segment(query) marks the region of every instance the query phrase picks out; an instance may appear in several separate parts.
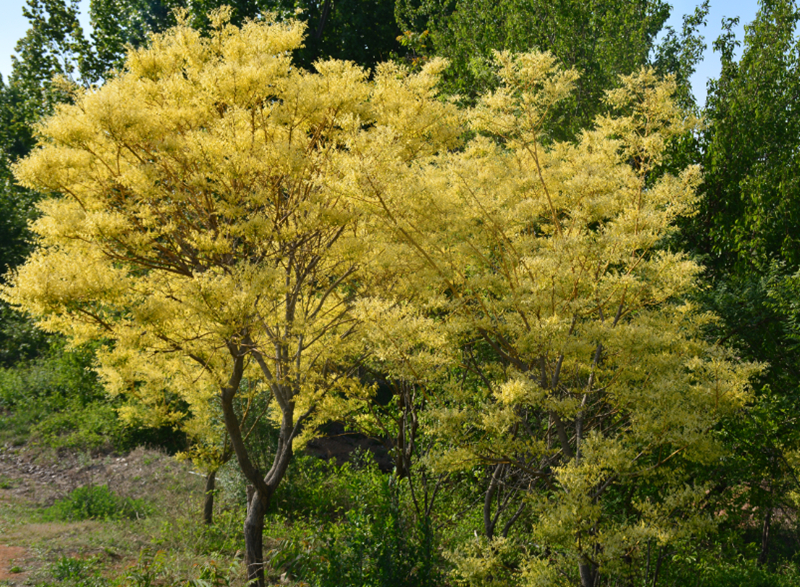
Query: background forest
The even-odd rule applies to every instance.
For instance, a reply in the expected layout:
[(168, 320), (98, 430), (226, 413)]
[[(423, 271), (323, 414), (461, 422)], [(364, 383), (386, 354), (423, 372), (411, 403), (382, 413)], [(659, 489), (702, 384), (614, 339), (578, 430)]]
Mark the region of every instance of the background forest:
[(671, 6), (661, 1), (384, 0), (307, 2), (262, 0), (91, 0), (92, 34), (82, 31), (75, 0), (27, 0), (28, 32), (18, 43), (11, 76), (0, 81), (0, 314), (0, 533), (16, 553), (0, 573), (0, 583), (48, 586), (293, 584), (319, 586), (533, 585), (628, 586), (787, 586), (800, 584), (800, 431), (800, 242), (799, 8), (793, 0), (765, 0), (739, 40), (729, 19), (713, 45), (723, 63), (703, 105), (697, 104), (688, 81), (702, 55), (708, 2), (684, 17), (682, 30), (664, 30)]

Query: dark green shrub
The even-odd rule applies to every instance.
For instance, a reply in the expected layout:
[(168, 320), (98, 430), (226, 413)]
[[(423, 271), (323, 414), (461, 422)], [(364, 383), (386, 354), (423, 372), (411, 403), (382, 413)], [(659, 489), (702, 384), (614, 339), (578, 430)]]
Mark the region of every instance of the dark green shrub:
[(675, 556), (668, 566), (659, 584), (670, 585), (679, 585), (683, 587), (795, 587), (800, 584), (800, 568), (794, 564), (786, 564), (782, 567), (774, 568), (767, 566), (759, 566), (754, 559), (737, 556), (732, 557), (714, 556), (709, 552), (699, 558)]
[(143, 500), (120, 497), (112, 492), (107, 485), (90, 485), (77, 488), (65, 497), (57, 501), (43, 513), (46, 520), (75, 521), (91, 519), (96, 520), (108, 520), (135, 519), (145, 517), (149, 514), (150, 508)]
[(91, 368), (93, 357), (92, 349), (68, 351), (61, 346), (54, 345), (48, 354), (35, 360), (19, 363), (10, 368), (0, 369), (0, 409), (5, 413), (0, 424), (0, 440), (10, 441), (18, 444), (31, 440), (41, 445), (59, 448), (95, 449), (114, 444), (122, 431), (114, 409), (106, 403), (104, 392)]
[(339, 466), (334, 463), (308, 456), (297, 456), (293, 462), (275, 497), (273, 508), (291, 519), (319, 518), (323, 520), (339, 520), (343, 513), (359, 505), (362, 494), (367, 486), (372, 487), (380, 482), (380, 478), (384, 476), (364, 456), (356, 456), (352, 461)]
[(119, 422), (116, 411), (110, 403), (99, 401), (95, 401), (83, 406), (77, 406), (73, 409), (45, 414), (42, 420), (31, 427), (31, 439), (38, 444), (57, 449), (89, 450), (119, 446), (124, 439), (125, 431)]
[(47, 354), (34, 360), (19, 363), (9, 368), (0, 369), (0, 443), (22, 444), (29, 441), (38, 445), (58, 449), (127, 451), (141, 445), (159, 446), (173, 453), (186, 448), (185, 436), (169, 427), (154, 429), (126, 426), (118, 419), (117, 410), (122, 404), (121, 399), (109, 399), (92, 368), (94, 360), (94, 352), (91, 346), (67, 351), (62, 344), (54, 343)]
[(283, 539), (268, 553), (267, 558), (272, 570), (285, 572), (315, 587), (420, 587), (440, 584), (437, 572), (438, 556), (430, 526), (417, 524), (403, 485), (399, 485), (394, 476), (380, 472), (372, 459), (362, 457), (340, 466), (310, 457), (301, 457), (294, 463), (294, 467), (276, 500), (276, 516), (297, 521), (301, 531)]

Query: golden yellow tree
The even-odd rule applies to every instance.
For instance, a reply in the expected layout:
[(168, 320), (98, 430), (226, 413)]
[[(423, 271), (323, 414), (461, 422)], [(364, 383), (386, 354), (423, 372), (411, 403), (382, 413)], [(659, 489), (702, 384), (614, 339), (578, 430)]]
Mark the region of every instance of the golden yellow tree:
[[(293, 67), (290, 52), (301, 45), (304, 26), (295, 21), (279, 22), (268, 15), (238, 28), (228, 24), (229, 9), (212, 14), (212, 33), (205, 38), (185, 24), (152, 38), (149, 48), (130, 52), (123, 72), (103, 86), (77, 95), (73, 105), (63, 105), (40, 126), (41, 146), (15, 168), (20, 183), (54, 195), (40, 204), (42, 216), (34, 225), (39, 248), (11, 278), (3, 295), (39, 318), (42, 327), (65, 334), (74, 340), (103, 339), (111, 342), (100, 358), (106, 378), (120, 389), (158, 390), (156, 369), (162, 369), (166, 386), (194, 408), (199, 435), (213, 414), (222, 417), (238, 464), (253, 489), (244, 526), (248, 575), (263, 586), (262, 536), (265, 511), (291, 460), (293, 443), (325, 393), (347, 381), (348, 369), (340, 361), (355, 323), (349, 312), (365, 250), (357, 209), (345, 197), (347, 170), (358, 155), (348, 146), (373, 142), (396, 144), (395, 155), (406, 161), (427, 156), (455, 140), (454, 108), (436, 101), (434, 87), (442, 62), (433, 62), (414, 76), (396, 66), (382, 66), (368, 83), (367, 72), (345, 61), (317, 62), (315, 74)], [(244, 443), (245, 428), (234, 406), (239, 393), (269, 394), (280, 437), (270, 470), (259, 472)]]
[[(381, 165), (362, 166), (359, 193), (377, 231), (386, 235), (385, 263), (405, 266), (405, 275), (394, 290), (395, 297), (435, 308), (451, 346), (462, 349), (467, 377), (452, 385), (439, 412), (439, 432), (453, 447), (439, 459), (439, 467), (490, 466), (493, 474), (485, 502), (485, 540), (453, 554), (459, 578), (472, 585), (597, 585), (601, 575), (630, 576), (645, 556), (708, 525), (701, 506), (707, 488), (692, 484), (690, 467), (711, 462), (722, 454), (710, 430), (722, 417), (743, 406), (748, 394), (748, 378), (755, 366), (738, 364), (726, 351), (703, 340), (702, 329), (713, 317), (699, 314), (688, 300), (701, 267), (665, 247), (677, 217), (692, 213), (700, 171), (692, 166), (677, 176), (657, 172), (671, 138), (691, 129), (693, 123), (674, 105), (674, 81), (658, 81), (651, 70), (621, 79), (621, 87), (607, 95), (608, 107), (616, 114), (602, 117), (574, 143), (555, 143), (547, 137), (548, 112), (569, 93), (578, 74), (560, 69), (550, 54), (496, 55), (503, 84), (469, 113), (475, 137), (464, 149), (428, 162), (412, 162), (402, 174), (389, 158)], [(526, 554), (506, 539), (521, 510), (503, 512), (498, 486), (501, 479), (523, 490), (530, 532)], [(515, 572), (501, 563), (512, 548), (521, 563)]]

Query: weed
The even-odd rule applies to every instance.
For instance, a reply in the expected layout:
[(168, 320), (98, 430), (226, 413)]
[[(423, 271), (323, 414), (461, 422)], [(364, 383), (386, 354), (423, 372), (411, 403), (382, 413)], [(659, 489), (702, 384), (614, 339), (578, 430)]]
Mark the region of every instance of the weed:
[(267, 530), (279, 532), (290, 521), (290, 527), (283, 530), (283, 536), (274, 542), (267, 555), (269, 569), (274, 573), (298, 578), (318, 587), (421, 587), (440, 583), (436, 568), (438, 556), (431, 529), (414, 522), (407, 498), (393, 478), (380, 472), (370, 459), (356, 457), (354, 464), (346, 463), (340, 466), (310, 458), (299, 457), (277, 501), (277, 512), (271, 515), (273, 527)]
[(165, 574), (166, 566), (166, 554), (164, 550), (153, 551), (149, 549), (145, 549), (140, 554), (138, 564), (128, 570), (128, 572), (124, 575), (122, 584), (131, 587), (152, 587), (163, 584), (161, 580)]
[(108, 587), (108, 581), (99, 574), (98, 563), (97, 559), (82, 559), (70, 557), (62, 557), (50, 566), (50, 573), (56, 583), (39, 583), (36, 587)]
[(65, 581), (77, 579), (82, 579), (91, 570), (91, 562), (71, 557), (61, 557), (54, 565), (51, 572), (54, 578), (59, 581)]
[(232, 561), (228, 567), (220, 567), (213, 559), (203, 565), (200, 569), (199, 576), (195, 579), (189, 581), (186, 587), (230, 587), (234, 578), (238, 573), (241, 563), (237, 560)]

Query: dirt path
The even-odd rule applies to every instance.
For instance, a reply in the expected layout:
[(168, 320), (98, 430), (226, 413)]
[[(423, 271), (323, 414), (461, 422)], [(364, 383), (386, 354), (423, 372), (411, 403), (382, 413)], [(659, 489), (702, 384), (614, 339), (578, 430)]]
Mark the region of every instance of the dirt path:
[(16, 579), (21, 582), (25, 577), (25, 573), (12, 573), (11, 568), (16, 566), (24, 568), (24, 560), (26, 552), (25, 548), (0, 545), (0, 581)]

